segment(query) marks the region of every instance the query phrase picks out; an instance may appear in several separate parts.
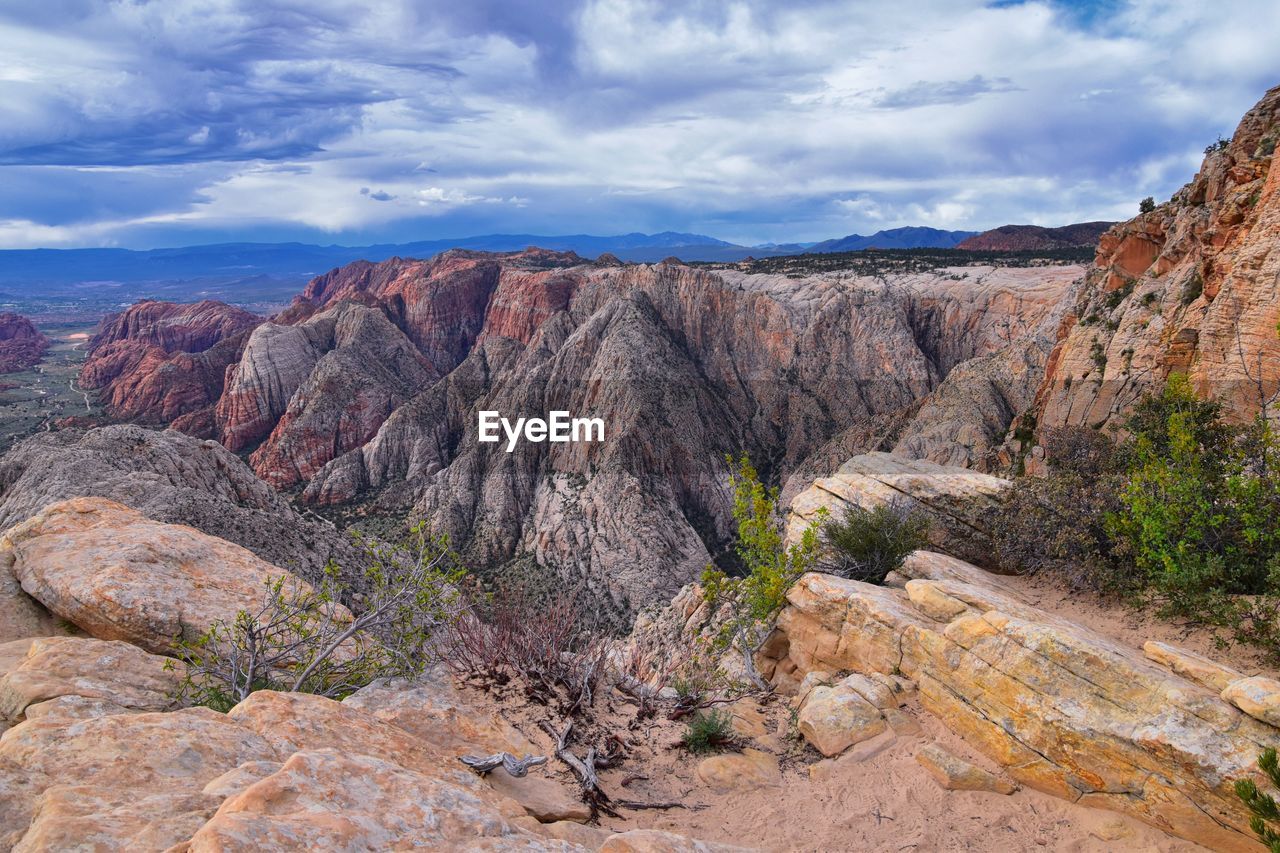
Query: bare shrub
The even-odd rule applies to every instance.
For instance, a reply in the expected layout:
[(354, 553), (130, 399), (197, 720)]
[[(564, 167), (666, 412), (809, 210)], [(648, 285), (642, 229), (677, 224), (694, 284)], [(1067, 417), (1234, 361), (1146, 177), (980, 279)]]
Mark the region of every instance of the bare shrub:
[(523, 592), (508, 590), (498, 593), (491, 602), (468, 606), (438, 638), (437, 654), (455, 675), (494, 687), (518, 681), (529, 698), (541, 704), (558, 706), (563, 714), (571, 715), (589, 707), (605, 673), (608, 645), (595, 620), (585, 617), (578, 594), (563, 594), (545, 604), (538, 604)]
[(340, 568), (331, 563), (316, 588), (289, 574), (267, 582), (262, 603), (254, 610), (241, 610), (233, 620), (216, 622), (201, 637), (178, 644), (177, 655), (188, 665), (181, 690), (186, 700), (225, 712), (254, 691), (265, 689), (316, 694), (339, 699), (379, 678), (419, 676), (429, 661), (429, 644), (436, 631), (451, 620), (456, 604), (456, 585), (463, 574), (444, 537), (431, 537), (420, 524), (402, 548), (362, 540), (368, 558), (363, 595), (353, 596), (351, 611), (339, 602), (348, 591), (339, 580)]

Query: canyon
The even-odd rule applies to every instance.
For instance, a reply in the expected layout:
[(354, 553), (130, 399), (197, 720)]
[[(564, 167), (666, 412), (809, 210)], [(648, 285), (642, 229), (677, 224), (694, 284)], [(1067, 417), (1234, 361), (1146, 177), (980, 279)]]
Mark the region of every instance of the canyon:
[[(313, 507), (414, 516), (449, 534), (469, 563), (499, 577), (512, 566), (584, 585), (623, 623), (638, 605), (669, 597), (721, 555), (730, 529), (725, 456), (746, 453), (789, 489), (830, 471), (851, 454), (872, 448), (978, 467), (996, 466), (1009, 423), (1028, 408), (1061, 318), (1059, 305), (1084, 270), (1072, 265), (1013, 267), (969, 266), (871, 275), (819, 274), (796, 278), (665, 263), (587, 262), (570, 253), (531, 250), (502, 255), (452, 250), (427, 261), (398, 259), (349, 265), (314, 279), (284, 312), (261, 324), (226, 307), (138, 304), (107, 323), (93, 343), (82, 375), (117, 419), (172, 426), (244, 454), (257, 477)], [(562, 410), (609, 424), (603, 442), (505, 445), (480, 442), (477, 427), (481, 410), (528, 418)]]
[[(0, 458), (0, 839), (6, 849), (287, 850), (302, 847), (715, 852), (734, 850), (984, 846), (1012, 849), (1261, 850), (1236, 783), (1269, 784), (1257, 756), (1280, 741), (1280, 683), (1273, 668), (1217, 650), (1204, 637), (1106, 612), (1094, 601), (1053, 608), (1024, 579), (995, 575), (983, 507), (998, 504), (1016, 472), (1036, 470), (1039, 431), (1065, 425), (1115, 430), (1138, 397), (1178, 370), (1238, 421), (1269, 415), (1280, 388), (1280, 175), (1274, 167), (1280, 128), (1280, 86), (1268, 92), (1174, 198), (1102, 232), (1092, 266), (1013, 256), (1005, 263), (869, 259), (764, 271), (751, 264), (630, 263), (542, 249), (352, 263), (313, 278), (287, 307), (268, 319), (220, 302), (138, 302), (102, 321), (80, 375), (113, 423), (69, 424), (28, 437)], [(261, 688), (215, 712), (179, 690), (193, 661), (175, 650), (259, 605), (264, 585), (285, 580), (310, 593), (336, 573), (354, 592), (333, 610), (345, 625), (378, 575), (346, 527), (396, 535), (421, 518), (490, 586), (525, 582), (548, 596), (576, 589), (601, 636), (598, 690), (562, 709), (512, 680), (466, 677), (444, 657), (413, 681), (371, 680), (341, 698)], [(724, 642), (733, 607), (695, 581), (709, 563), (734, 568), (731, 469), (739, 453), (754, 460), (784, 509), (786, 543), (798, 544), (815, 521), (852, 507), (909, 506), (929, 519), (930, 539), (878, 585), (809, 571), (790, 586), (754, 648)], [(605, 423), (601, 441), (482, 441), (485, 414), (550, 419), (559, 411)], [(686, 749), (684, 719), (720, 707), (732, 734), (712, 756)], [(735, 685), (700, 708), (673, 676), (684, 664)], [(18, 317), (4, 320), (17, 349), (39, 359), (40, 334)], [(1012, 243), (1081, 238), (995, 229)]]

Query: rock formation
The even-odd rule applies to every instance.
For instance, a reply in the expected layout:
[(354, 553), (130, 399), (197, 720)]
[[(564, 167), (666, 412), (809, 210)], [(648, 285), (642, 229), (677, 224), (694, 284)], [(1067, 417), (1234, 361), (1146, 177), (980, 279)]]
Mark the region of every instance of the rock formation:
[(1102, 234), (1116, 223), (1110, 222), (1095, 221), (1058, 227), (1047, 227), (1031, 225), (1006, 225), (989, 230), (965, 239), (957, 245), (957, 249), (981, 251), (1027, 251), (1095, 247)]
[(1006, 480), (967, 469), (877, 452), (850, 458), (830, 477), (820, 478), (790, 501), (787, 525), (787, 540), (793, 544), (824, 510), (830, 519), (839, 520), (849, 507), (871, 509), (878, 505), (891, 504), (924, 514), (932, 523), (931, 538), (939, 548), (981, 564), (990, 562), (992, 539), (987, 527), (985, 508), (995, 509), (999, 494), (1010, 484)]
[(1038, 421), (1043, 427), (1067, 424), (1115, 425), (1136, 400), (1174, 371), (1186, 372), (1201, 395), (1220, 399), (1237, 418), (1249, 418), (1280, 391), (1280, 248), (1280, 170), (1274, 167), (1280, 132), (1280, 89), (1275, 87), (1245, 115), (1228, 144), (1210, 148), (1196, 177), (1164, 204), (1108, 231), (1099, 243), (1096, 261), (1080, 297), (1064, 323), (1037, 398)]
[(227, 367), (237, 361), (250, 331), (262, 321), (253, 314), (220, 302), (206, 301), (188, 305), (146, 300), (104, 319), (88, 346), (88, 356), (79, 376), (81, 386), (97, 393), (109, 417), (146, 424), (171, 424), (199, 436), (209, 436), (212, 425), (210, 408), (221, 396)]
[[(613, 615), (624, 620), (633, 603), (668, 597), (718, 555), (730, 530), (725, 454), (747, 452), (774, 480), (798, 482), (828, 474), (853, 453), (876, 449), (986, 469), (994, 467), (1010, 420), (1027, 407), (1060, 320), (1057, 307), (1081, 269), (972, 267), (860, 277), (841, 272), (800, 278), (691, 268), (675, 262), (652, 265), (592, 265), (571, 254), (533, 249), (505, 256), (454, 250), (431, 259), (352, 264), (314, 279), (288, 309), (262, 325), (229, 323), (223, 349), (247, 336), (212, 409), (205, 394), (170, 393), (146, 411), (166, 414), (181, 429), (215, 437), (234, 452), (245, 452), (258, 477), (315, 505), (366, 504), (383, 513), (414, 514), (450, 535), (469, 563), (493, 572), (528, 563), (587, 586)], [(541, 418), (556, 410), (604, 420), (605, 440), (594, 443), (488, 444), (477, 441), (479, 411)], [(164, 353), (190, 345), (149, 314), (168, 317), (170, 308), (146, 302), (107, 324), (94, 346), (103, 366), (112, 348)], [(185, 388), (140, 363), (117, 376), (111, 387)]]
[(100, 639), (125, 641), (156, 654), (170, 653), (179, 641), (194, 641), (216, 622), (232, 622), (238, 612), (255, 608), (262, 601), (268, 584), (284, 573), (245, 549), (187, 527), (156, 522), (123, 505), (99, 498), (75, 498), (54, 504), (0, 534), (0, 569), (17, 580), (24, 591), (57, 617)]
[(31, 436), (0, 457), (0, 530), (24, 520), (51, 503), (79, 496), (103, 497), (129, 506), (156, 521), (186, 524), (249, 549), (263, 559), (314, 580), (332, 559), (353, 573), (357, 571), (361, 557), (350, 541), (325, 521), (301, 517), (285, 499), (255, 477), (245, 463), (214, 441), (196, 439), (172, 430), (158, 431), (131, 425), (114, 425), (91, 430), (68, 429)]
[(1128, 813), (1173, 833), (1219, 850), (1255, 850), (1248, 814), (1231, 789), (1235, 779), (1256, 777), (1257, 754), (1280, 738), (1280, 730), (1233, 707), (1233, 689), (1207, 689), (1086, 628), (1028, 606), (980, 570), (948, 558), (919, 552), (903, 570), (912, 577), (903, 588), (879, 587), (818, 574), (806, 575), (793, 589), (760, 661), (778, 685), (794, 692), (809, 672), (901, 675), (915, 682), (923, 706), (1004, 768), (1015, 782), (1081, 803)]
[(38, 363), (50, 345), (48, 338), (35, 327), (28, 318), (14, 313), (0, 313), (0, 373), (10, 373), (26, 369)]

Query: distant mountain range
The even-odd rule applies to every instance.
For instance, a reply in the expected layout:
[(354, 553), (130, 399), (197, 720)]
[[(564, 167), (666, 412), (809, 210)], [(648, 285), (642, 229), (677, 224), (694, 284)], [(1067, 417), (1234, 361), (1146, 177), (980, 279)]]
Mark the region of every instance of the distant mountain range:
[(427, 258), (451, 248), (498, 252), (517, 251), (532, 246), (561, 251), (573, 251), (589, 259), (608, 252), (625, 261), (652, 262), (674, 256), (683, 261), (735, 262), (745, 259), (812, 253), (834, 253), (868, 249), (965, 248), (993, 233), (1006, 242), (1036, 243), (1031, 234), (1004, 234), (1011, 229), (1062, 232), (1081, 228), (1094, 235), (1100, 222), (1057, 229), (1038, 229), (1034, 226), (1007, 226), (994, 232), (950, 231), (926, 227), (903, 227), (818, 242), (743, 246), (704, 235), (678, 232), (636, 233), (609, 236), (501, 234), (363, 246), (323, 246), (298, 243), (231, 243), (145, 250), (111, 248), (0, 250), (0, 287), (14, 298), (79, 294), (114, 287), (116, 299), (127, 302), (144, 294), (175, 299), (188, 290), (197, 298), (219, 298), (244, 303), (247, 297), (268, 302), (288, 298), (299, 282), (359, 259), (377, 262), (394, 257)]
[(815, 252), (840, 252), (871, 248), (949, 248), (977, 232), (947, 231), (924, 227), (904, 227), (865, 236), (855, 234), (823, 242), (742, 246), (704, 235), (674, 232), (653, 234), (633, 233), (612, 236), (503, 234), (365, 246), (322, 246), (298, 243), (232, 243), (145, 250), (111, 248), (0, 250), (0, 284), (36, 283), (61, 284), (98, 281), (130, 282), (204, 278), (247, 278), (255, 276), (309, 277), (360, 259), (378, 262), (393, 257), (429, 257), (452, 247), (485, 251), (517, 251), (532, 245), (560, 251), (573, 251), (590, 259), (607, 252), (629, 261), (650, 262), (674, 255), (685, 261), (733, 261), (747, 258)]
[(956, 248), (967, 250), (1004, 251), (1029, 251), (1086, 247), (1096, 246), (1102, 234), (1117, 223), (1106, 221), (1094, 221), (1052, 228), (1032, 225), (1005, 225), (965, 239)]

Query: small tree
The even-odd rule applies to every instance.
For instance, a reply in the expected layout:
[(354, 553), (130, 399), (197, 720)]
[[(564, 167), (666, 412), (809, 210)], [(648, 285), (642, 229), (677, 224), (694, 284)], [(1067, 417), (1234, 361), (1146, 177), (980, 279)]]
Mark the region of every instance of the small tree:
[[(1235, 792), (1252, 813), (1250, 826), (1263, 844), (1273, 853), (1280, 853), (1280, 833), (1271, 827), (1280, 823), (1280, 809), (1272, 796), (1260, 791), (1253, 779), (1242, 779), (1235, 782)], [(1273, 786), (1280, 787), (1280, 765), (1275, 748), (1267, 748), (1258, 759), (1259, 766), (1269, 778)]]
[(1153, 197), (1148, 196), (1141, 201), (1139, 207), (1140, 214), (1145, 214), (1153, 212), (1156, 208), (1156, 204)]
[(737, 524), (735, 551), (746, 571), (743, 577), (732, 577), (709, 565), (702, 576), (704, 594), (709, 602), (730, 601), (733, 613), (722, 629), (718, 643), (719, 648), (737, 647), (742, 654), (747, 675), (758, 688), (767, 689), (767, 685), (755, 670), (754, 655), (767, 636), (769, 624), (786, 602), (786, 592), (802, 574), (814, 568), (818, 549), (817, 523), (810, 525), (795, 545), (783, 547), (782, 520), (777, 507), (779, 490), (766, 488), (745, 455), (737, 460), (727, 457), (730, 468), (730, 482), (734, 493), (733, 516)]
[(315, 588), (288, 574), (267, 581), (263, 601), (255, 611), (241, 610), (233, 620), (216, 622), (198, 639), (179, 643), (178, 656), (188, 664), (182, 693), (193, 702), (225, 712), (256, 690), (268, 689), (341, 698), (379, 678), (419, 676), (429, 659), (427, 643), (438, 628), (452, 618), (457, 599), (456, 586), (463, 574), (444, 537), (431, 537), (420, 523), (412, 531), (407, 551), (364, 541), (368, 558), (365, 593), (353, 596), (353, 611), (339, 603), (345, 592), (336, 563), (328, 566), (320, 583)]
[(927, 543), (928, 520), (908, 508), (892, 504), (881, 504), (870, 510), (850, 505), (840, 520), (828, 520), (822, 527), (822, 537), (830, 552), (828, 569), (831, 573), (856, 580), (881, 585), (889, 573), (901, 567), (907, 556)]

